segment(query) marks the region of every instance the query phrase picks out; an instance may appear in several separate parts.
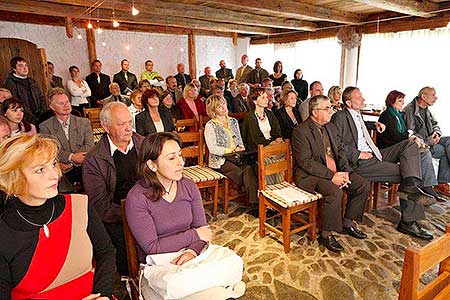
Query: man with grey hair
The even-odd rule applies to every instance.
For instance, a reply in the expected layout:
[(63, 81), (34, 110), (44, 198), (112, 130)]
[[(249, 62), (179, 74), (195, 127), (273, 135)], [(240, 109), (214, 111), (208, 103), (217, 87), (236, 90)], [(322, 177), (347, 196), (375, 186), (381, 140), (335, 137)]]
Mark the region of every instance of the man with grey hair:
[(104, 99), (100, 101), (99, 100), (100, 104), (105, 105), (109, 103), (110, 102), (120, 102), (125, 103), (128, 107), (131, 103), (129, 97), (126, 95), (121, 94), (119, 84), (115, 82), (114, 82), (109, 85), (109, 90), (111, 94), (111, 95)]
[(250, 89), (249, 85), (245, 83), (240, 83), (238, 86), (239, 94), (235, 97), (233, 98), (232, 103), (232, 112), (237, 113), (245, 112), (249, 111), (247, 99)]
[(427, 86), (421, 89), (416, 97), (403, 110), (408, 131), (412, 134), (422, 139), (430, 148), (433, 158), (439, 159), (438, 179), (438, 186), (434, 188), (440, 193), (446, 196), (450, 197), (450, 188), (448, 183), (450, 180), (450, 136), (442, 136), (442, 133), (437, 121), (434, 117), (429, 109), (430, 105), (432, 107), (438, 98), (436, 95), (436, 90), (432, 87)]
[(72, 108), (69, 99), (62, 88), (58, 87), (51, 89), (48, 93), (49, 107), (53, 112), (54, 116), (39, 124), (40, 133), (53, 137), (59, 142), (60, 148), (58, 156), (59, 164), (67, 179), (73, 184), (82, 182), (81, 167), (84, 162), (86, 153), (94, 146), (94, 138), (90, 122), (88, 119), (71, 115)]
[[(294, 129), (292, 136), (292, 150), (295, 163), (295, 184), (302, 189), (312, 193), (318, 192), (323, 195), (323, 203), (319, 209), (321, 223), (320, 234), (318, 241), (331, 251), (340, 252), (344, 250), (341, 244), (333, 236), (332, 232), (342, 232), (355, 238), (363, 239), (368, 236), (358, 229), (355, 221), (361, 221), (364, 213), (365, 204), (370, 191), (370, 183), (364, 178), (353, 172), (347, 160), (342, 143), (338, 140), (336, 127), (330, 121), (333, 111), (330, 100), (326, 96), (318, 95), (311, 98), (309, 106), (309, 118)], [(344, 218), (341, 218), (342, 198), (344, 191), (348, 196)]]
[(120, 102), (110, 102), (104, 106), (100, 114), (100, 120), (105, 133), (94, 147), (86, 156), (85, 162), (83, 166), (83, 179), (85, 190), (90, 200), (103, 222), (116, 249), (116, 265), (120, 275), (128, 275), (127, 259), (122, 227), (122, 219), (120, 206), (121, 200), (125, 198), (128, 192), (134, 185), (138, 179), (136, 172), (137, 156), (144, 138), (132, 130), (132, 117), (126, 105)]
[(309, 90), (310, 88), (310, 98), (309, 98), (302, 102), (299, 106), (299, 110), (302, 120), (306, 120), (308, 118), (309, 114), (309, 102), (311, 98), (312, 97), (318, 95), (323, 95), (323, 87), (320, 81), (313, 81), (310, 85)]

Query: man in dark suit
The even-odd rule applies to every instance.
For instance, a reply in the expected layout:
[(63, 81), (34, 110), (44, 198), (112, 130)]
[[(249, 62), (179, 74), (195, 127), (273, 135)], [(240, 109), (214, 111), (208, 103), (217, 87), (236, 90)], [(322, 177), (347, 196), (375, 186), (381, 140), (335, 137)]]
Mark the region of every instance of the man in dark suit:
[(62, 78), (58, 76), (54, 75), (54, 67), (53, 63), (48, 61), (47, 64), (48, 75), (50, 79), (50, 88), (60, 87), (63, 88), (63, 85)]
[(205, 74), (199, 77), (200, 85), (201, 83), (200, 93), (202, 96), (207, 97), (210, 93), (211, 86), (210, 82), (211, 74), (211, 69), (208, 65), (206, 68), (205, 66), (204, 72)]
[(43, 122), (39, 125), (40, 133), (53, 137), (59, 142), (60, 148), (58, 159), (60, 166), (66, 177), (72, 184), (76, 182), (81, 183), (82, 181), (81, 167), (84, 162), (86, 154), (94, 145), (94, 138), (90, 123), (88, 119), (71, 115), (72, 108), (69, 101), (62, 88), (53, 88), (49, 93), (48, 97), (50, 109), (54, 112), (54, 116)]
[(127, 105), (127, 106), (131, 105), (131, 102), (128, 96), (120, 94), (120, 89), (118, 84), (114, 82), (109, 85), (110, 96), (100, 101), (100, 103), (104, 106), (110, 102), (121, 102)]
[(248, 103), (247, 100), (250, 88), (247, 83), (241, 83), (238, 85), (239, 93), (237, 96), (232, 99), (232, 110), (231, 112), (237, 113), (249, 111)]
[[(342, 232), (359, 239), (363, 239), (368, 236), (358, 229), (355, 221), (361, 221), (364, 213), (365, 204), (370, 191), (370, 183), (359, 175), (354, 173), (349, 165), (344, 152), (344, 147), (337, 138), (337, 131), (333, 123), (329, 123), (333, 111), (330, 101), (326, 96), (319, 95), (311, 98), (310, 107), (310, 117), (294, 129), (292, 136), (292, 150), (295, 163), (295, 185), (311, 193), (318, 192), (323, 195), (323, 202), (319, 210), (321, 224), (319, 242), (332, 252), (340, 252), (344, 249), (331, 232)], [(344, 219), (341, 218), (342, 198), (344, 190), (348, 196)]]
[(91, 95), (89, 99), (91, 107), (98, 107), (100, 103), (98, 101), (102, 100), (111, 95), (109, 88), (110, 83), (111, 83), (109, 75), (101, 73), (102, 65), (99, 59), (92, 62), (92, 68), (93, 72), (86, 77), (86, 81), (88, 84), (91, 91)]
[(229, 80), (234, 78), (232, 70), (228, 68), (226, 68), (226, 64), (224, 60), (219, 61), (220, 69), (216, 71), (216, 76), (218, 79), (222, 79), (223, 78), (225, 82), (225, 89), (227, 89)]
[(263, 79), (267, 78), (269, 77), (269, 73), (265, 69), (261, 67), (262, 61), (259, 57), (255, 61), (255, 69), (252, 70), (248, 75), (247, 79), (247, 83), (253, 88), (260, 87), (262, 83)]
[(131, 94), (132, 91), (138, 88), (138, 83), (137, 78), (135, 74), (129, 72), (129, 62), (126, 58), (121, 61), (121, 71), (115, 74), (114, 73), (113, 82), (114, 82), (118, 83), (120, 88), (121, 93), (127, 95)]
[[(424, 210), (423, 206), (435, 203), (435, 199), (418, 188), (421, 182), (421, 170), (418, 146), (413, 142), (406, 140), (384, 149), (378, 149), (373, 142), (360, 113), (365, 101), (360, 90), (355, 87), (347, 87), (343, 93), (342, 98), (345, 108), (333, 115), (332, 120), (338, 130), (338, 137), (344, 145), (347, 158), (355, 172), (371, 181), (379, 181), (401, 183), (398, 192), (402, 216), (397, 228), (398, 231), (421, 239), (430, 240), (433, 236), (421, 228), (417, 221), (424, 218)], [(382, 132), (386, 128), (382, 124), (376, 123), (377, 131)]]
[(180, 63), (177, 66), (177, 68), (178, 74), (174, 75), (174, 76), (177, 81), (177, 85), (182, 91), (188, 82), (189, 84), (192, 80), (191, 76), (189, 74), (185, 74), (185, 68), (184, 64)]
[(173, 105), (176, 105), (181, 98), (183, 98), (183, 94), (182, 91), (179, 90), (177, 86), (177, 81), (175, 77), (173, 76), (168, 76), (166, 79), (166, 85), (167, 89), (164, 91), (171, 93), (173, 101), (174, 101)]

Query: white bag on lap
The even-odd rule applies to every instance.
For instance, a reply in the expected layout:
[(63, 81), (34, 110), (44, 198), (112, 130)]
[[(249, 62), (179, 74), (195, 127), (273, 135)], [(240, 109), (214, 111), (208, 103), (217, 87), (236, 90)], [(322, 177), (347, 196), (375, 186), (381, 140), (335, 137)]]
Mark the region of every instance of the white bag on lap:
[[(224, 247), (210, 244), (206, 250), (198, 256), (180, 266), (170, 264), (166, 264), (146, 266), (144, 270), (144, 276), (147, 280), (150, 287), (165, 299), (179, 299), (190, 295), (194, 293), (218, 286), (225, 287), (240, 282), (242, 278), (243, 268), (243, 260), (231, 249)], [(179, 253), (176, 257), (182, 253)]]

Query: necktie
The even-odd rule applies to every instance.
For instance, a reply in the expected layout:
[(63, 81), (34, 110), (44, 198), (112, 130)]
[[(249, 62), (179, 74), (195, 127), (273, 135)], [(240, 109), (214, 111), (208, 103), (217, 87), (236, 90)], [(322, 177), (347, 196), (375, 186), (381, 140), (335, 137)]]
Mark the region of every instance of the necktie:
[(329, 138), (326, 131), (325, 132), (325, 128), (321, 127), (320, 130), (320, 132), (322, 136), (322, 140), (324, 147), (325, 151), (326, 165), (328, 169), (335, 173), (337, 172), (337, 168), (336, 163), (333, 157), (330, 143)]
[(100, 75), (97, 75), (97, 81), (100, 85)]
[(67, 139), (68, 141), (69, 139), (69, 124), (67, 122), (63, 122), (62, 125), (64, 133)]
[(124, 72), (124, 76), (127, 82), (128, 82), (128, 77), (127, 72)]
[(378, 160), (382, 161), (382, 155), (381, 153), (374, 143), (363, 121), (361, 116), (358, 113), (357, 118), (360, 124), (358, 125), (361, 127), (363, 134), (364, 138), (371, 149), (373, 153)]
[(242, 65), (240, 72), (239, 78), (242, 80), (242, 75), (244, 71), (245, 67), (243, 66)]

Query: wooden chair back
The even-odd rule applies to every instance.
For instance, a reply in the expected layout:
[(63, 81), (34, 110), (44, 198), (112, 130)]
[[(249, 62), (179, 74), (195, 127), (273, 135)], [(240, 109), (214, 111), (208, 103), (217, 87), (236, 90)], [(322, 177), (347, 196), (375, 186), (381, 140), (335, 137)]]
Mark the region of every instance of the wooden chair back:
[[(266, 176), (271, 175), (277, 173), (284, 172), (285, 175), (284, 180), (290, 183), (292, 182), (292, 171), (289, 141), (284, 142), (279, 144), (264, 146), (262, 145), (258, 145), (258, 169), (259, 189), (262, 190), (266, 188)], [(272, 163), (265, 165), (264, 158), (273, 156), (275, 155), (284, 155), (284, 160)]]
[(211, 119), (209, 116), (200, 116), (199, 123), (199, 127), (200, 129), (204, 129), (205, 128), (205, 124)]
[(229, 116), (234, 118), (238, 120), (239, 121), (243, 120), (247, 116), (248, 112), (233, 113), (229, 112)]
[[(450, 299), (450, 225), (447, 225), (445, 235), (423, 247), (422, 249), (408, 248), (405, 253), (402, 276), (399, 295), (399, 300), (425, 300), (429, 299), (438, 300), (443, 300)], [(419, 291), (419, 282), (422, 275), (439, 263), (438, 275), (434, 280)]]
[(125, 199), (121, 199), (121, 205), (122, 221), (124, 236), (127, 255), (128, 265), (130, 276), (134, 279), (138, 278), (139, 268), (139, 260), (137, 254), (136, 242), (129, 228), (125, 212)]
[(203, 166), (204, 142), (203, 134), (203, 130), (201, 129), (195, 132), (179, 132), (178, 135), (183, 144), (188, 143), (193, 143), (194, 145), (189, 146), (181, 148), (181, 153), (184, 158), (193, 158), (198, 157), (198, 166)]
[(89, 119), (91, 123), (91, 127), (94, 129), (97, 128), (101, 128), (100, 115), (101, 108), (83, 108), (83, 113), (84, 117)]
[(181, 132), (185, 130), (186, 127), (194, 127), (194, 130), (192, 131), (198, 131), (198, 123), (196, 119), (194, 118), (190, 119), (179, 119), (175, 121), (175, 125), (176, 129), (177, 132)]

